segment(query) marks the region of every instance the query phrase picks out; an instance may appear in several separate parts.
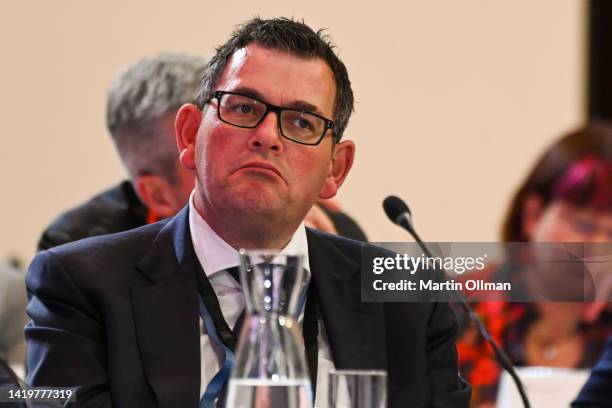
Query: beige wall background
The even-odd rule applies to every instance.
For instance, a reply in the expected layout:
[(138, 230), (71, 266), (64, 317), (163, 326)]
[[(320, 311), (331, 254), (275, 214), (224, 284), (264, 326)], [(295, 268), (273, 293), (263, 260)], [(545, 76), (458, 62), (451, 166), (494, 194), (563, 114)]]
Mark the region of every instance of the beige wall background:
[(14, 255), (29, 263), (40, 232), (57, 214), (117, 182), (125, 175), (104, 126), (104, 104), (107, 85), (123, 68), (141, 58), (162, 51), (185, 52), (211, 56), (214, 46), (224, 42), (234, 25), (254, 15), (303, 17), (312, 27), (328, 27), (350, 72), (357, 101), (356, 112), (346, 133), (358, 146), (356, 164), (339, 197), (348, 212), (358, 220), (373, 241), (406, 240), (404, 233), (386, 220), (380, 204), (386, 195), (395, 194), (407, 199), (423, 239), (434, 241), (489, 241), (497, 238), (499, 224), (510, 195), (540, 151), (562, 133), (581, 122), (584, 108), (585, 1), (575, 0), (502, 0), (341, 2), (314, 0), (306, 2), (260, 1), (53, 0), (1, 3), (0, 7), (0, 41), (3, 54), (0, 79), (2, 220), (0, 231), (0, 259)]

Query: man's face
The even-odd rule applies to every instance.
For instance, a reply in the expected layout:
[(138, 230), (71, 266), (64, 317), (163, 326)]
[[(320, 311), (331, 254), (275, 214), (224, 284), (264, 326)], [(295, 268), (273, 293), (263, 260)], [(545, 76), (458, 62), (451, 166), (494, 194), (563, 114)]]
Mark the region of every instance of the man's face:
[[(197, 177), (197, 195), (201, 198), (204, 212), (231, 214), (245, 217), (254, 216), (266, 216), (273, 220), (293, 223), (300, 222), (318, 197), (329, 198), (334, 195), (339, 183), (332, 175), (332, 134), (330, 130), (318, 146), (307, 146), (298, 144), (283, 138), (279, 131), (277, 114), (269, 112), (256, 129), (240, 128), (220, 121), (217, 115), (217, 102), (216, 98), (205, 107), (195, 146), (195, 162)], [(237, 92), (248, 95), (278, 106), (291, 107), (310, 105), (314, 107), (314, 112), (328, 118), (332, 118), (336, 87), (332, 71), (322, 59), (303, 59), (280, 51), (267, 49), (255, 44), (238, 50), (230, 57), (220, 80), (214, 90)]]

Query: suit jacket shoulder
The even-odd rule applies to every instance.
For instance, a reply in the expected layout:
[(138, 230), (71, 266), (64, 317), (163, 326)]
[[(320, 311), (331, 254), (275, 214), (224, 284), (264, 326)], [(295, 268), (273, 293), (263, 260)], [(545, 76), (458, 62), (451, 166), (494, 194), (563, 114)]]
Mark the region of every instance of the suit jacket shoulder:
[[(83, 406), (125, 407), (138, 406), (196, 406), (199, 398), (199, 336), (197, 294), (193, 269), (184, 268), (177, 256), (174, 238), (185, 230), (171, 219), (124, 232), (85, 239), (40, 252), (31, 263), (26, 280), (29, 300), (27, 311), (32, 319), (25, 330), (28, 347), (27, 364), (28, 370), (27, 383), (34, 386), (79, 386), (77, 397)], [(187, 219), (183, 210), (181, 221)]]
[(43, 232), (38, 243), (38, 251), (43, 250), (87, 237), (114, 233), (131, 229), (144, 225), (146, 221), (147, 209), (140, 201), (129, 181), (125, 181), (97, 195), (86, 202), (58, 216)]

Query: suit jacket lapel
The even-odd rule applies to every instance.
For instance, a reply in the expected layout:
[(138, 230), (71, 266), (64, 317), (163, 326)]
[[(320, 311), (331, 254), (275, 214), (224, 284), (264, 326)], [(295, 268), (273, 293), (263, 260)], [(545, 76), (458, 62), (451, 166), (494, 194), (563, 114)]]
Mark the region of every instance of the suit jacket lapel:
[[(323, 319), (335, 367), (339, 369), (387, 369), (385, 329), (383, 310), (381, 303), (361, 303), (361, 264), (338, 248), (331, 239), (307, 228), (310, 266), (312, 278), (315, 283), (320, 315)], [(360, 260), (360, 252), (350, 256)]]
[(164, 226), (157, 236), (147, 254), (138, 265), (139, 270), (150, 279), (150, 285), (132, 287), (131, 291), (137, 339), (145, 373), (155, 393), (160, 407), (197, 406), (199, 400), (200, 378), (200, 340), (197, 299), (197, 289), (195, 279), (195, 257), (190, 236), (188, 222), (188, 210), (186, 206), (178, 215)]

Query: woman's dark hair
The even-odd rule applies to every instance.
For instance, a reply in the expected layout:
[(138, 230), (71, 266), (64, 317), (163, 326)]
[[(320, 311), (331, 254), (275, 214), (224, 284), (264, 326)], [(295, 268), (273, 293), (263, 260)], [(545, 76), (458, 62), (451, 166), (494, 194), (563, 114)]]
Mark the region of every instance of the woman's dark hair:
[(554, 200), (559, 199), (577, 206), (593, 208), (599, 211), (612, 211), (612, 123), (596, 122), (570, 133), (559, 140), (549, 148), (545, 152), (537, 162), (513, 198), (510, 205), (502, 227), (502, 240), (506, 242), (520, 242), (528, 240), (522, 229), (523, 209), (525, 199), (531, 195), (537, 195), (544, 207)]

